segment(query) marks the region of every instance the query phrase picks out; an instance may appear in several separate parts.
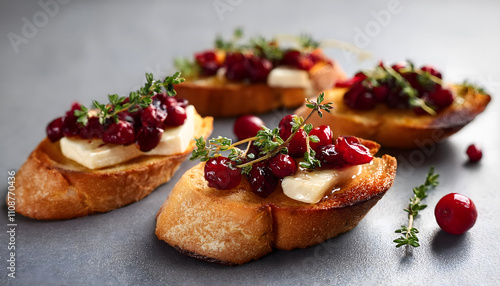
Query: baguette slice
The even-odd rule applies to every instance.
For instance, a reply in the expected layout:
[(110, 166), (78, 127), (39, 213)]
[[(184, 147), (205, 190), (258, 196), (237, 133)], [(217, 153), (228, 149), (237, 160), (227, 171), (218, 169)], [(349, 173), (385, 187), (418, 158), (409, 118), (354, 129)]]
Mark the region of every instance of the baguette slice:
[[(391, 109), (384, 105), (377, 105), (373, 110), (365, 111), (351, 109), (344, 104), (343, 97), (348, 88), (335, 88), (325, 92), (325, 102), (333, 102), (333, 109), (331, 114), (326, 114), (321, 118), (315, 114), (309, 121), (313, 124), (325, 124), (330, 126), (335, 136), (347, 135), (360, 137), (376, 141), (385, 147), (405, 149), (412, 149), (431, 145), (444, 140), (461, 129), (483, 111), (491, 99), (489, 95), (475, 93), (460, 86), (451, 86), (457, 97), (452, 105), (440, 112), (436, 116), (428, 115), (417, 115), (411, 110)], [(304, 116), (310, 113), (305, 105), (295, 111), (296, 115)]]
[[(248, 182), (244, 177), (239, 186), (231, 190), (220, 190), (209, 187), (204, 177), (204, 163), (200, 163), (186, 172), (175, 186), (167, 199), (162, 206), (157, 216), (156, 235), (182, 253), (196, 258), (227, 265), (239, 265), (259, 258), (275, 249), (291, 250), (295, 248), (309, 247), (348, 231), (356, 226), (359, 222), (393, 184), (397, 164), (395, 158), (385, 155), (380, 158), (376, 158), (370, 163), (361, 166), (362, 170), (358, 176), (340, 186), (340, 191), (329, 193), (317, 204), (308, 204), (291, 199), (284, 195), (280, 185), (268, 198), (261, 198), (252, 193)], [(380, 146), (374, 142), (361, 140), (374, 154)]]
[[(21, 167), (16, 176), (16, 212), (25, 216), (37, 219), (67, 219), (84, 216), (94, 213), (109, 211), (143, 199), (157, 187), (170, 179), (195, 146), (194, 140), (184, 153), (166, 156), (142, 156), (114, 166), (96, 170), (89, 169), (65, 157), (61, 152), (59, 142), (53, 143), (46, 137), (30, 155), (27, 160)], [(203, 136), (207, 138), (212, 132), (213, 118), (209, 117), (202, 118), (196, 113), (195, 133), (197, 137)]]
[(204, 116), (227, 117), (248, 114), (253, 114), (264, 113), (280, 107), (293, 108), (297, 107), (304, 103), (305, 99), (333, 86), (336, 81), (345, 80), (346, 76), (344, 72), (336, 62), (333, 62), (333, 66), (329, 65), (324, 65), (309, 72), (313, 87), (313, 93), (311, 96), (306, 88), (287, 88), (271, 87), (266, 84), (253, 84), (222, 82), (215, 77), (206, 79), (189, 81), (175, 86), (179, 98), (184, 98), (194, 105), (199, 113)]

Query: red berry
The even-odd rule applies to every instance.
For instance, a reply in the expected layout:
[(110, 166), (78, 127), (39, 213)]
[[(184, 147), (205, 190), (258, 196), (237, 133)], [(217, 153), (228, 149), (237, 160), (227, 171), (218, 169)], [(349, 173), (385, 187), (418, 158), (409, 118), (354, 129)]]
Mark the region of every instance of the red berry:
[(476, 221), (477, 217), (477, 210), (475, 205), (471, 199), (463, 195), (456, 193), (450, 193), (440, 199), (435, 208), (435, 213), (436, 221), (443, 231), (448, 233), (457, 235), (462, 234), (472, 228)]
[(292, 157), (296, 158), (303, 157), (305, 152), (307, 151), (307, 147), (306, 140), (307, 135), (305, 131), (301, 128), (296, 133), (288, 144), (288, 152)]
[(141, 121), (143, 126), (159, 127), (162, 126), (162, 125), (165, 120), (167, 116), (167, 112), (161, 109), (162, 108), (157, 108), (151, 104), (149, 106), (141, 111)]
[(352, 87), (346, 92), (343, 99), (345, 104), (349, 107), (353, 109), (362, 110), (369, 110), (374, 108), (377, 101), (373, 92), (365, 87), (362, 81), (354, 83)]
[(47, 136), (51, 142), (55, 142), (61, 139), (64, 135), (62, 130), (63, 126), (63, 118), (59, 117), (50, 122), (46, 128), (46, 132)]
[(294, 116), (295, 115), (286, 115), (280, 120), (279, 125), (280, 136), (283, 140), (287, 140), (292, 134), (292, 124)]
[(440, 109), (444, 108), (452, 104), (454, 100), (454, 96), (450, 89), (437, 89), (437, 90), (433, 92), (428, 95), (428, 101), (433, 105)]
[(200, 70), (201, 75), (206, 76), (210, 76), (215, 75), (220, 67), (219, 63), (217, 61), (217, 57), (214, 51), (208, 50), (210, 51), (205, 51), (200, 53), (196, 53), (195, 55), (195, 59), (198, 64), (201, 68), (201, 72)]
[(167, 106), (167, 116), (164, 122), (164, 125), (169, 126), (178, 126), (182, 125), (185, 121), (187, 117), (187, 115), (185, 109), (178, 105)]
[(107, 143), (126, 145), (133, 143), (135, 140), (135, 135), (133, 126), (129, 123), (125, 121), (120, 121), (117, 123), (113, 122), (107, 129), (104, 133), (103, 137), (103, 141)]
[(426, 65), (422, 67), (421, 70), (425, 72), (429, 72), (432, 75), (438, 78), (442, 79), (442, 75), (437, 69), (430, 65)]
[(254, 137), (264, 124), (264, 122), (258, 117), (251, 115), (245, 115), (238, 118), (237, 119), (234, 124), (233, 130), (239, 140), (243, 140), (252, 137)]
[(366, 77), (365, 73), (359, 72), (352, 78), (344, 81), (336, 82), (335, 87), (350, 87), (355, 83), (364, 80)]
[(137, 141), (136, 143), (141, 151), (143, 152), (147, 152), (155, 148), (159, 143), (163, 134), (164, 130), (158, 127), (148, 126), (142, 126), (139, 130), (137, 136)]
[(100, 138), (102, 139), (104, 134), (104, 129), (102, 125), (100, 124), (99, 119), (98, 117), (90, 117), (86, 126), (82, 127), (79, 134), (80, 137), (85, 139)]
[(226, 71), (225, 75), (227, 79), (234, 81), (241, 81), (247, 78), (248, 76), (248, 72), (246, 68), (245, 67), (245, 57), (240, 53), (227, 53), (224, 65), (226, 67)]
[(317, 159), (321, 161), (321, 166), (324, 167), (339, 168), (345, 165), (342, 154), (338, 152), (335, 145), (331, 144), (330, 144), (318, 148), (316, 156)]
[(270, 72), (273, 67), (272, 63), (266, 59), (254, 56), (246, 57), (244, 62), (246, 71), (247, 70), (249, 78), (252, 83), (266, 82), (268, 76)]
[(329, 126), (325, 125), (321, 125), (312, 129), (309, 134), (310, 136), (314, 135), (318, 137), (320, 141), (316, 143), (311, 141), (310, 144), (311, 148), (315, 151), (317, 151), (319, 147), (324, 146), (330, 144), (332, 144), (333, 140), (333, 134)]
[(215, 188), (223, 190), (233, 189), (240, 183), (241, 179), (241, 170), (238, 168), (236, 168), (234, 162), (223, 156), (218, 157), (209, 159), (206, 163), (204, 169), (204, 176), (208, 183), (209, 187)]
[(377, 102), (385, 102), (388, 94), (389, 92), (390, 91), (388, 86), (386, 85), (382, 85), (373, 88), (373, 93), (375, 98)]
[(269, 167), (271, 171), (274, 175), (275, 176), (279, 178), (283, 178), (294, 174), (297, 168), (296, 162), (295, 161), (290, 155), (282, 154), (278, 154), (270, 159), (269, 162)]
[(342, 157), (345, 162), (350, 165), (356, 165), (365, 164), (371, 162), (373, 158), (368, 148), (361, 144), (360, 144), (358, 139), (354, 137), (338, 137), (336, 143), (336, 148), (338, 152), (342, 154)]
[(253, 164), (252, 168), (246, 176), (252, 188), (252, 191), (257, 195), (261, 197), (266, 197), (270, 195), (276, 188), (279, 182), (279, 181), (272, 173), (268, 166), (263, 162), (259, 162)]
[(63, 118), (63, 125), (62, 129), (64, 136), (75, 136), (79, 134), (81, 124), (77, 122), (77, 118), (74, 114), (75, 109), (76, 110), (80, 110), (81, 109), (81, 105), (79, 103), (75, 102), (76, 103), (73, 103), (70, 110), (66, 112), (66, 114)]
[(482, 157), (482, 153), (481, 149), (477, 146), (473, 144), (472, 144), (468, 147), (466, 152), (471, 162), (476, 162), (480, 161)]

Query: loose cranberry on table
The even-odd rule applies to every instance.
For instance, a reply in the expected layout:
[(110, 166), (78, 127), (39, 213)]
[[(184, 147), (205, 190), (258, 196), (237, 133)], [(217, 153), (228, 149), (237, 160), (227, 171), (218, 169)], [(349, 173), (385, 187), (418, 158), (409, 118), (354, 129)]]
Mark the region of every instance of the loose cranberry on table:
[(244, 115), (237, 118), (233, 126), (233, 130), (238, 139), (239, 140), (243, 140), (252, 137), (254, 137), (264, 124), (264, 123), (259, 117), (251, 115)]
[(208, 160), (205, 165), (204, 172), (204, 176), (208, 183), (209, 187), (225, 190), (231, 189), (235, 187), (240, 183), (241, 179), (241, 169), (234, 167), (234, 162), (230, 161), (227, 157), (219, 156)]
[(477, 218), (477, 210), (475, 205), (471, 199), (463, 195), (456, 193), (450, 193), (441, 198), (435, 208), (435, 213), (436, 221), (443, 231), (452, 234), (458, 235), (464, 233), (474, 226)]
[(480, 148), (474, 144), (471, 144), (467, 149), (467, 151), (466, 152), (471, 162), (477, 162), (481, 160), (482, 156), (482, 152)]

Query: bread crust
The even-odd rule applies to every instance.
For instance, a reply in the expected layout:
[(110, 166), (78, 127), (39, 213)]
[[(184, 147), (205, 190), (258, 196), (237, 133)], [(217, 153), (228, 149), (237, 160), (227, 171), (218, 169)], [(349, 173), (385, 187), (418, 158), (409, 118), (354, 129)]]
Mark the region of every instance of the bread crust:
[[(450, 86), (458, 98), (453, 104), (434, 116), (430, 115), (417, 115), (411, 110), (405, 110), (391, 109), (384, 105), (377, 105), (373, 110), (365, 111), (351, 109), (344, 104), (343, 97), (348, 88), (336, 88), (325, 91), (325, 102), (333, 102), (332, 114), (326, 114), (321, 118), (315, 114), (310, 119), (311, 124), (325, 124), (330, 126), (335, 136), (348, 135), (373, 140), (385, 147), (405, 149), (413, 149), (431, 145), (444, 140), (461, 129), (479, 114), (484, 111), (491, 98), (489, 95), (474, 93), (457, 86)], [(307, 107), (303, 106), (295, 111), (296, 115), (306, 116), (309, 112)]]
[(293, 108), (297, 107), (304, 103), (305, 99), (333, 86), (336, 81), (345, 80), (346, 76), (344, 72), (336, 62), (332, 65), (326, 65), (311, 71), (311, 78), (313, 85), (313, 94), (309, 95), (307, 90), (303, 88), (287, 88), (271, 87), (266, 84), (249, 84), (225, 82), (221, 83), (216, 81), (202, 84), (200, 84), (193, 80), (175, 86), (178, 97), (187, 99), (190, 103), (194, 105), (199, 113), (204, 116), (227, 117), (248, 114), (255, 114), (264, 113), (280, 107)]
[[(373, 163), (362, 166), (363, 170), (357, 177), (341, 186), (341, 190), (327, 195), (317, 204), (308, 204), (293, 200), (284, 195), (280, 185), (268, 198), (260, 198), (252, 193), (248, 182), (244, 177), (239, 186), (231, 190), (219, 190), (209, 187), (203, 176), (204, 163), (200, 163), (186, 172), (175, 186), (159, 211), (157, 217), (156, 234), (159, 239), (165, 241), (182, 253), (196, 258), (228, 265), (239, 265), (259, 258), (275, 249), (290, 250), (296, 248), (305, 248), (322, 242), (354, 228), (365, 215), (382, 197), (391, 186), (395, 177), (397, 163), (393, 157), (385, 155), (381, 158), (374, 158)], [(380, 145), (371, 145), (371, 150), (375, 152)]]
[[(142, 156), (117, 165), (96, 170), (89, 169), (67, 158), (61, 153), (59, 142), (53, 143), (46, 137), (36, 148), (21, 167), (16, 176), (16, 212), (25, 216), (37, 219), (67, 219), (84, 216), (99, 212), (106, 212), (143, 199), (157, 187), (170, 179), (195, 146), (194, 140), (184, 153), (166, 156)], [(195, 135), (207, 138), (212, 132), (213, 118), (209, 117), (202, 118), (196, 113)]]

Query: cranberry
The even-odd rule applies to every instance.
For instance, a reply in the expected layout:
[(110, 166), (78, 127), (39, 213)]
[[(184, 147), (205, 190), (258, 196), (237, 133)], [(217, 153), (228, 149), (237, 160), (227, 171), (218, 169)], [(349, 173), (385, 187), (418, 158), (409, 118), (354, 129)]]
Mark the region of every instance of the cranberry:
[(305, 152), (307, 151), (307, 147), (306, 140), (307, 135), (305, 131), (301, 128), (297, 132), (292, 138), (287, 147), (288, 147), (288, 152), (291, 156), (296, 158), (303, 157)]
[(55, 119), (49, 123), (46, 129), (46, 132), (47, 136), (51, 142), (55, 142), (61, 139), (64, 135), (62, 130), (63, 126), (63, 119), (64, 118), (60, 117)]
[(292, 134), (292, 124), (294, 116), (295, 115), (286, 115), (280, 120), (279, 124), (279, 128), (280, 136), (283, 140), (287, 140)]
[(298, 66), (299, 58), (301, 56), (301, 52), (297, 50), (290, 50), (284, 53), (282, 60), (282, 64), (294, 67)]
[(143, 126), (145, 126), (158, 127), (162, 125), (165, 120), (167, 116), (167, 112), (163, 110), (160, 108), (158, 108), (151, 104), (146, 108), (142, 109), (141, 114), (141, 121)]
[(290, 50), (285, 53), (282, 60), (282, 64), (294, 67), (298, 69), (305, 70), (307, 71), (311, 69), (315, 63), (316, 62), (318, 61), (317, 56), (313, 56), (310, 54), (304, 54), (297, 50)]
[(294, 174), (297, 168), (296, 162), (295, 161), (291, 156), (284, 154), (278, 154), (270, 159), (269, 162), (269, 167), (271, 171), (276, 177), (281, 178), (292, 175)]
[(432, 66), (430, 65), (426, 65), (421, 68), (422, 71), (427, 72), (436, 77), (440, 79), (442, 79), (442, 74), (436, 69)]
[(264, 122), (258, 117), (251, 115), (245, 115), (236, 119), (233, 129), (234, 132), (238, 138), (238, 140), (243, 140), (252, 137), (254, 137), (264, 124)]
[(327, 144), (329, 145), (322, 146), (318, 148), (316, 156), (317, 159), (320, 160), (322, 166), (334, 168), (338, 168), (343, 166), (346, 164), (344, 163), (342, 154), (338, 152), (336, 146), (332, 144)]
[(141, 151), (143, 152), (147, 152), (155, 148), (159, 143), (163, 134), (164, 130), (158, 127), (148, 126), (144, 126), (139, 129), (137, 136), (137, 140), (136, 143)]
[(391, 68), (398, 72), (399, 73), (401, 73), (401, 70), (406, 68), (407, 66), (405, 62), (401, 62), (403, 63), (397, 63), (392, 65)]
[(80, 130), (80, 123), (77, 122), (77, 118), (74, 114), (75, 109), (76, 110), (80, 110), (81, 108), (81, 104), (74, 102), (70, 110), (66, 112), (66, 114), (63, 119), (63, 125), (62, 129), (64, 136), (75, 136), (79, 134)]
[(185, 121), (187, 117), (187, 115), (185, 109), (178, 105), (174, 105), (172, 106), (168, 106), (167, 109), (167, 114), (168, 114), (164, 122), (164, 125), (169, 126), (178, 126), (182, 125)]
[(362, 81), (354, 83), (352, 87), (348, 90), (344, 96), (344, 103), (349, 107), (353, 109), (364, 110), (368, 110), (373, 109), (377, 101), (373, 92), (369, 90), (364, 86)]
[(393, 89), (387, 94), (386, 103), (390, 108), (405, 109), (409, 107), (409, 97), (405, 94), (402, 93), (400, 89)]
[(195, 54), (195, 59), (201, 68), (200, 74), (204, 76), (211, 76), (215, 75), (220, 67), (219, 63), (217, 61), (217, 57), (215, 52), (210, 50), (211, 51), (207, 51)]
[(434, 92), (433, 92), (428, 95), (428, 99), (430, 103), (440, 109), (444, 108), (452, 104), (454, 100), (454, 96), (450, 89), (439, 89)]
[(342, 154), (342, 157), (345, 162), (350, 165), (356, 165), (365, 164), (371, 162), (373, 158), (368, 148), (361, 144), (360, 144), (358, 139), (354, 137), (338, 137), (336, 143), (336, 148), (338, 152)]
[(259, 162), (253, 164), (252, 168), (249, 173), (246, 175), (249, 182), (252, 188), (252, 191), (257, 195), (261, 197), (266, 197), (270, 195), (274, 191), (277, 186), (279, 181), (272, 173), (268, 166), (263, 162)]
[(475, 205), (471, 199), (463, 195), (456, 193), (450, 193), (440, 199), (435, 208), (435, 212), (436, 221), (443, 231), (456, 235), (462, 234), (472, 228), (476, 221), (477, 217), (477, 210)]
[(98, 117), (90, 117), (86, 126), (82, 127), (79, 134), (80, 137), (85, 139), (100, 138), (102, 139), (104, 134), (104, 129), (102, 125), (100, 124), (99, 119)]
[(309, 134), (310, 136), (314, 135), (318, 137), (320, 141), (315, 143), (316, 142), (310, 142), (310, 144), (311, 148), (315, 151), (317, 151), (319, 147), (324, 146), (330, 144), (332, 144), (333, 138), (333, 134), (329, 126), (325, 125), (321, 125), (312, 129)]
[(208, 183), (209, 187), (215, 188), (223, 190), (233, 189), (240, 183), (241, 179), (241, 170), (238, 168), (236, 168), (234, 162), (223, 156), (218, 157), (209, 159), (205, 165), (204, 172), (204, 176)]
[(358, 72), (353, 78), (343, 81), (336, 82), (335, 87), (350, 87), (357, 82), (364, 80), (366, 77), (367, 76), (363, 73), (362, 72)]
[(385, 102), (388, 94), (389, 94), (389, 87), (386, 85), (381, 85), (373, 88), (373, 93), (375, 98), (377, 102)]
[[(167, 95), (166, 93), (162, 93), (155, 95), (153, 98), (153, 100), (158, 99), (161, 104), (165, 105), (165, 107), (176, 105), (178, 105), (178, 101), (175, 97)], [(160, 106), (162, 105), (157, 105)]]
[(471, 162), (476, 162), (480, 161), (482, 157), (482, 153), (481, 149), (477, 146), (473, 144), (472, 144), (468, 147), (466, 152)]
[(181, 98), (177, 98), (176, 101), (177, 101), (177, 105), (181, 106), (182, 108), (186, 108), (189, 104), (188, 100), (186, 99)]
[(266, 82), (268, 76), (270, 72), (273, 67), (272, 63), (267, 59), (254, 56), (248, 56), (244, 62), (245, 68), (248, 72), (249, 78), (252, 83)]
[(117, 123), (113, 122), (107, 129), (104, 133), (103, 137), (103, 141), (107, 143), (120, 144), (125, 145), (133, 143), (135, 140), (135, 135), (133, 126), (129, 123), (124, 121), (120, 121)]
[(226, 71), (225, 75), (227, 79), (234, 81), (241, 81), (248, 77), (248, 72), (245, 66), (245, 57), (240, 53), (230, 53), (226, 55), (226, 58), (224, 66), (226, 67)]

